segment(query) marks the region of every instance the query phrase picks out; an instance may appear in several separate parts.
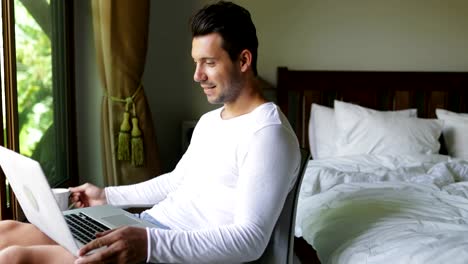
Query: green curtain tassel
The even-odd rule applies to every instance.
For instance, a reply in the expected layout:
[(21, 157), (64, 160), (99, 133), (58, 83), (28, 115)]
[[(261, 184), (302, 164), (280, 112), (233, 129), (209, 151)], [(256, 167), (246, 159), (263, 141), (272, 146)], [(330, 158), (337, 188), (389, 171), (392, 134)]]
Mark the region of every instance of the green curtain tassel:
[(123, 115), (123, 120), (121, 124), (119, 133), (118, 140), (117, 152), (118, 160), (130, 160), (130, 134), (131, 128), (129, 120), (130, 116), (130, 115), (126, 110)]
[(137, 166), (142, 166), (144, 162), (144, 146), (142, 137), (142, 133), (139, 127), (138, 126), (138, 119), (136, 116), (132, 117), (131, 146), (131, 155), (132, 165)]
[[(126, 109), (123, 115), (123, 120), (121, 124), (118, 138), (117, 151), (117, 160), (127, 161), (131, 160), (133, 166), (142, 166), (144, 161), (144, 157), (143, 140), (141, 136), (142, 133), (138, 126), (138, 120), (136, 116), (136, 108), (135, 104), (134, 99), (139, 92), (143, 89), (141, 82), (138, 87), (132, 96), (123, 99), (105, 94), (109, 99), (110, 101), (114, 102), (125, 103), (125, 107)], [(130, 123), (130, 115), (129, 111), (130, 106), (133, 108), (132, 113), (132, 126)]]

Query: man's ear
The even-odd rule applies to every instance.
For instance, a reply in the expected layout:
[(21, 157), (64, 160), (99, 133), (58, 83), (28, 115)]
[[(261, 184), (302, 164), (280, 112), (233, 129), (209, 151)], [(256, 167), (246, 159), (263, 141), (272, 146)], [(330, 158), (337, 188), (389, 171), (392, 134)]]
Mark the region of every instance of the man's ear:
[(245, 72), (249, 69), (251, 68), (252, 58), (252, 54), (249, 50), (245, 49), (240, 53), (239, 57), (239, 61), (241, 72)]

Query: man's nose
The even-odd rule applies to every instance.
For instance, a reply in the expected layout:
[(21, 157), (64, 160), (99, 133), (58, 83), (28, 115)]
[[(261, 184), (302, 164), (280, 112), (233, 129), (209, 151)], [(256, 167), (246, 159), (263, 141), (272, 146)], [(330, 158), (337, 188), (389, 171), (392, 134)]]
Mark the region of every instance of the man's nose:
[(206, 75), (202, 69), (198, 66), (197, 65), (194, 73), (194, 76), (193, 77), (195, 82), (200, 82), (205, 81), (207, 77), (206, 76)]

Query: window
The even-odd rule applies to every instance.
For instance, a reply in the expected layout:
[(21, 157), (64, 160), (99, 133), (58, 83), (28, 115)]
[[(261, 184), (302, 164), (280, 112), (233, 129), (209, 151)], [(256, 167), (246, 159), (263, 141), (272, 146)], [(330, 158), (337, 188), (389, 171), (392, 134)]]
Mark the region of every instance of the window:
[[(30, 157), (40, 162), (51, 186), (63, 186), (73, 184), (76, 172), (74, 163), (75, 159), (74, 108), (73, 104), (72, 73), (71, 39), (72, 33), (71, 1), (57, 0), (2, 0), (2, 62), (1, 66), (2, 86), (1, 92), (2, 96), (1, 109), (3, 120), (1, 126), (3, 133), (1, 144), (22, 154)], [(16, 205), (4, 175), (0, 175), (0, 185), (1, 219), (12, 218), (19, 218), (21, 214)]]

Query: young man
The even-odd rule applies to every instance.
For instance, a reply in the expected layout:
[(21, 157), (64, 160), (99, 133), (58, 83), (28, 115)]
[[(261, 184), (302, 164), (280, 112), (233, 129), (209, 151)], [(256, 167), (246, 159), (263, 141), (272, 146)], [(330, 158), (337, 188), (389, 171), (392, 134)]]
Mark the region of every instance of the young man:
[[(300, 155), (297, 139), (286, 118), (275, 104), (266, 101), (262, 95), (258, 84), (256, 64), (258, 43), (255, 29), (248, 11), (237, 5), (227, 2), (220, 2), (202, 8), (192, 19), (192, 55), (195, 65), (194, 80), (199, 83), (211, 104), (223, 104), (220, 108), (203, 115), (195, 128), (190, 146), (173, 171), (139, 184), (101, 189), (88, 183), (72, 189), (72, 199), (78, 207), (93, 206), (107, 203), (115, 205), (154, 204), (152, 208), (142, 213), (141, 217), (156, 224), (162, 228), (148, 228), (124, 227), (103, 233), (80, 250), (78, 259), (46, 237), (33, 226), (14, 222), (0, 223), (1, 247), (0, 257), (10, 257), (8, 264), (23, 258), (41, 263), (108, 263), (132, 263), (146, 260), (153, 263), (199, 263), (220, 262), (235, 263), (251, 261), (260, 257), (267, 244), (286, 197), (298, 174)], [(89, 256), (84, 254), (103, 245), (108, 247)]]

